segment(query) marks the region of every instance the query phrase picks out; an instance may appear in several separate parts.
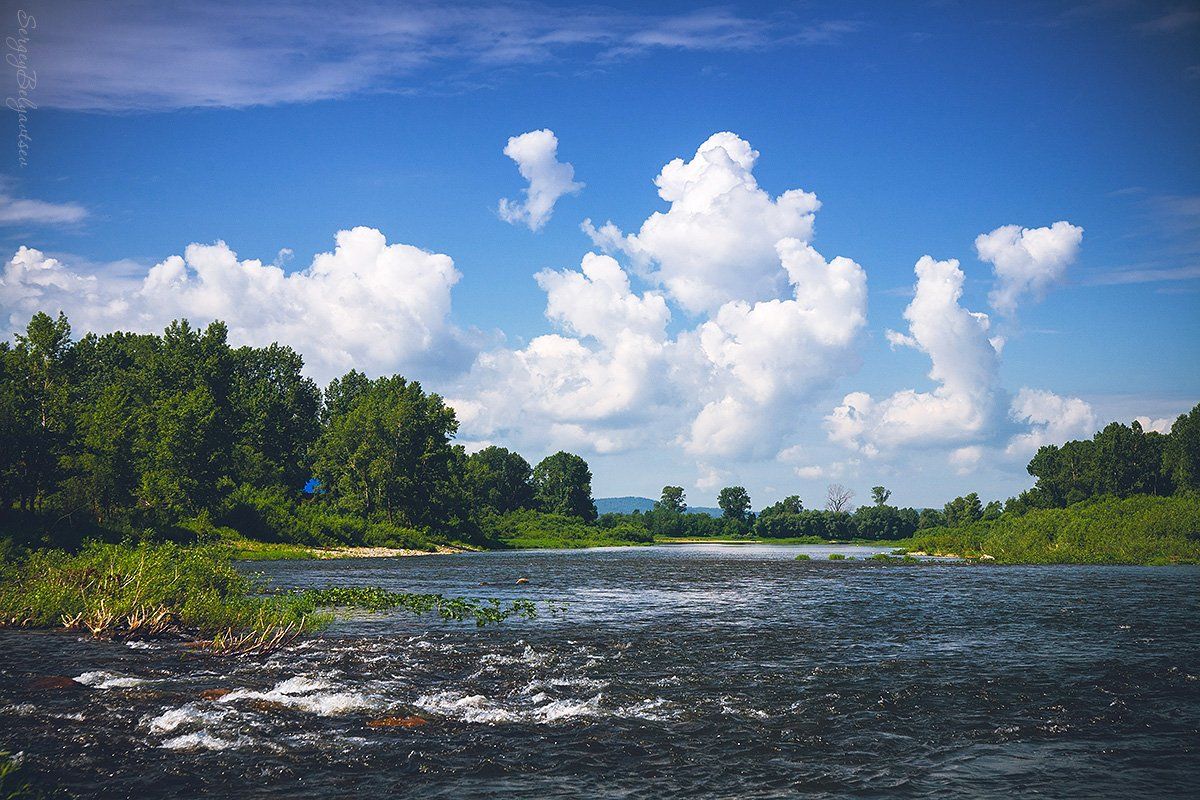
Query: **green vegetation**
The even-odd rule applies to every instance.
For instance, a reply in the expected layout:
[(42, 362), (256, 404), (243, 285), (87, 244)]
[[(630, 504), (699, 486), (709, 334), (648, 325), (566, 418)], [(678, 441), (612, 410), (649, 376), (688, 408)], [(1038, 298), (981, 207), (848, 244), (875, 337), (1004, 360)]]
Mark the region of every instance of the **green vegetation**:
[(376, 611), (404, 608), (419, 614), (435, 612), (443, 619), (455, 621), (474, 620), (478, 626), (504, 621), (513, 615), (528, 619), (537, 618), (535, 603), (527, 600), (515, 600), (505, 608), (497, 599), (481, 600), (462, 598), (447, 598), (439, 594), (396, 593), (373, 587), (331, 587), (323, 589), (298, 591), (297, 595), (322, 607), (350, 607)]
[[(577, 518), (528, 510), (486, 516), (480, 523), (493, 546), (503, 548), (572, 548), (610, 546), (623, 546), (651, 543), (655, 538), (644, 526), (626, 521), (620, 521), (608, 526), (612, 520), (602, 518), (599, 525), (590, 525)], [(620, 515), (604, 515), (610, 517)]]
[(990, 556), (1000, 563), (1168, 564), (1179, 563), (1200, 563), (1200, 495), (1190, 494), (1166, 498), (1145, 496), (1122, 498), (1109, 497), (1087, 500), (1062, 509), (1038, 509), (1019, 515), (1006, 513), (994, 520), (980, 520), (952, 528), (935, 528), (914, 536), (913, 547), (929, 553), (951, 553), (964, 556)]
[(273, 592), (235, 570), (225, 549), (214, 547), (183, 547), (172, 543), (131, 545), (91, 543), (75, 554), (50, 549), (13, 555), (0, 565), (0, 626), (46, 628), (61, 627), (86, 630), (97, 636), (141, 638), (175, 635), (201, 640), (215, 651), (227, 653), (259, 652), (270, 649), (300, 634), (323, 628), (333, 617), (320, 609), (332, 606), (352, 606), (374, 611), (400, 607), (419, 613), (435, 611), (446, 620), (474, 619), (479, 625), (501, 621), (513, 615), (533, 618), (536, 609), (526, 600), (503, 607), (498, 602), (390, 592), (370, 587), (331, 587), (326, 589)]
[(257, 585), (234, 568), (225, 554), (214, 548), (184, 547), (171, 543), (133, 546), (91, 543), (75, 554), (54, 550), (38, 550), (17, 561), (6, 563), (0, 576), (0, 623), (11, 626), (80, 628), (96, 635), (140, 637), (179, 633), (212, 640), (219, 649), (248, 635), (263, 643), (322, 627), (329, 617), (319, 613), (312, 599), (299, 596), (265, 596)]
[(302, 373), (303, 358), (286, 346), (232, 348), (222, 322), (197, 330), (184, 321), (174, 322), (161, 336), (120, 333), (74, 339), (67, 319), (38, 313), (14, 343), (0, 342), (0, 538), (23, 546), (77, 549), (85, 540), (229, 543), (249, 557), (276, 557), (288, 551), (237, 544), (246, 540), (309, 547), (366, 546), (432, 550), (446, 543), (483, 545), (492, 540), (480, 521), (490, 515), (532, 509), (594, 521), (590, 471), (582, 457), (559, 451), (532, 468), (519, 454), (493, 447), (470, 456), (452, 440), (459, 426), (453, 410), (437, 395), (398, 375), (370, 379), (353, 369), (321, 390)]
[(0, 751), (0, 800), (42, 800), (47, 797), (59, 795), (49, 795), (44, 791), (37, 788), (36, 782), (22, 763), (20, 759), (4, 751)]
[(795, 560), (800, 561), (806, 561), (811, 560), (811, 556), (808, 554), (802, 553), (795, 556)]
[(846, 560), (846, 555), (839, 553), (830, 553), (827, 560)]
[[(1011, 528), (1026, 514), (1070, 507), (1097, 498), (1171, 497), (1200, 492), (1200, 405), (1177, 419), (1170, 434), (1147, 433), (1137, 424), (1111, 423), (1091, 439), (1041, 447), (1027, 467), (1036, 485), (1003, 504), (969, 492), (936, 509), (896, 508), (886, 486), (871, 487), (871, 503), (854, 509), (852, 490), (831, 484), (822, 509), (807, 509), (795, 494), (754, 512), (745, 487), (729, 485), (720, 491), (721, 518), (689, 512), (682, 486), (666, 486), (652, 511), (596, 516), (589, 466), (580, 456), (560, 451), (531, 466), (519, 453), (492, 446), (471, 455), (453, 442), (459, 421), (442, 397), (399, 375), (370, 379), (353, 369), (322, 390), (302, 374), (302, 357), (286, 346), (232, 348), (219, 321), (201, 330), (179, 320), (159, 335), (117, 333), (74, 340), (66, 318), (38, 313), (13, 343), (0, 342), (0, 554), (14, 547), (79, 549), (85, 541), (186, 543), (223, 546), (227, 553), (250, 559), (312, 556), (312, 548), (370, 546), (432, 551), (447, 543), (475, 547), (583, 547), (687, 539), (811, 543), (828, 541), (903, 542), (914, 536), (950, 542), (947, 531), (959, 531), (964, 550)], [(1089, 515), (1090, 537), (1112, 535), (1111, 558), (1186, 559), (1193, 528), (1156, 529), (1155, 535), (1182, 544), (1132, 546), (1116, 514), (1107, 522)], [(1106, 550), (1090, 538), (1085, 559)]]

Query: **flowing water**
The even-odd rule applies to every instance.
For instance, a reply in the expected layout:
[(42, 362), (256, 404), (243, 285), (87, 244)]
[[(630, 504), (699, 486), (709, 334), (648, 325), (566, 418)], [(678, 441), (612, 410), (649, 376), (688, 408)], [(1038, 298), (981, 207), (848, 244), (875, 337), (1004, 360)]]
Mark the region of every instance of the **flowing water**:
[[(552, 601), (566, 610), (486, 628), (397, 613), (346, 618), (322, 635), (268, 656), (225, 660), (164, 643), (152, 646), (90, 641), (62, 633), (0, 632), (0, 747), (23, 752), (32, 770), (85, 797), (420, 797), (424, 798), (923, 797), (971, 796), (1193, 797), (1200, 774), (1200, 568), (917, 566), (822, 560), (830, 548), (696, 545), (577, 551), (542, 551), (255, 565), (280, 586), (379, 585), (396, 590)], [(423, 718), (415, 727), (373, 727), (367, 723), (387, 716)], [(68, 689), (35, 688), (54, 675), (75, 678)], [(204, 690), (231, 690), (206, 700)]]

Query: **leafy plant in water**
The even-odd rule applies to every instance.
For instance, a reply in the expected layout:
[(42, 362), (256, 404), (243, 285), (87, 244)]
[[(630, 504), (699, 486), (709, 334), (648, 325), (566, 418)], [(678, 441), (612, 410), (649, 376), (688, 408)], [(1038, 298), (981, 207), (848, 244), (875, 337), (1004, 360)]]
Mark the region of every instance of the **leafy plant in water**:
[(500, 622), (514, 616), (532, 620), (538, 615), (533, 601), (518, 599), (505, 606), (497, 599), (448, 598), (440, 594), (396, 593), (377, 587), (329, 587), (321, 589), (293, 590), (293, 594), (319, 607), (348, 607), (376, 611), (404, 608), (418, 614), (436, 612), (441, 618), (452, 621), (474, 620), (478, 626)]

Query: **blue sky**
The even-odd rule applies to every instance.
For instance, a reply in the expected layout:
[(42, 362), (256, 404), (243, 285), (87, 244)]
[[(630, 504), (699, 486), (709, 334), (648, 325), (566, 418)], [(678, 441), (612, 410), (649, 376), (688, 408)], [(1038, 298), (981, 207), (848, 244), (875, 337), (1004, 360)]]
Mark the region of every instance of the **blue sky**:
[[(42, 259), (18, 278), (10, 265), (0, 299), (9, 331), (38, 303), (62, 306), (85, 327), (155, 328), (165, 307), (200, 319), (219, 314), (252, 343), (292, 327), (258, 322), (254, 303), (225, 302), (213, 286), (152, 304), (141, 284), (150, 268), (200, 242), (297, 273), (333, 247), (336, 232), (364, 226), (397, 243), (450, 257), (459, 279), (436, 287), (436, 313), (402, 298), (373, 305), (372, 290), (407, 291), (405, 282), (361, 285), (330, 320), (391, 313), (397, 345), (372, 350), (369, 334), (329, 330), (320, 341), (375, 372), (400, 370), (464, 403), (464, 441), (511, 444), (534, 458), (560, 447), (582, 451), (596, 472), (596, 494), (655, 494), (664, 483), (682, 483), (695, 503), (708, 503), (724, 483), (745, 482), (757, 504), (794, 491), (817, 504), (832, 479), (859, 491), (887, 482), (901, 503), (934, 504), (967, 489), (1000, 498), (1029, 485), (1014, 438), (1035, 429), (1046, 442), (1116, 418), (1170, 419), (1200, 400), (1195, 355), (1200, 338), (1200, 5), (1193, 2), (676, 4), (506, 5), (355, 4), (338, 11), (316, 4), (38, 3), (4, 4), (4, 35), (19, 36), (18, 9), (37, 20), (27, 35), (27, 69), (36, 71), (27, 165), (17, 163), (17, 115), (9, 110), (0, 142), (0, 242), (8, 260), (24, 245)], [(635, 235), (652, 214), (669, 210), (652, 181), (672, 158), (690, 162), (712, 135), (727, 130), (758, 152), (752, 178), (771, 199), (793, 188), (814, 193), (821, 203), (808, 242), (826, 259), (849, 257), (865, 274), (864, 320), (836, 348), (797, 341), (795, 362), (763, 356), (779, 370), (795, 370), (795, 385), (762, 388), (745, 379), (744, 361), (704, 362), (691, 339), (711, 321), (731, 343), (749, 344), (753, 317), (740, 334), (713, 309), (688, 309), (664, 282), (670, 254), (609, 250), (637, 298), (661, 295), (670, 315), (647, 375), (605, 413), (557, 406), (551, 386), (529, 387), (530, 342), (551, 333), (576, 342), (608, 370), (625, 355), (579, 327), (578, 309), (547, 320), (548, 289), (533, 277), (543, 269), (579, 271), (583, 254), (602, 251), (579, 227), (585, 217)], [(966, 398), (962, 430), (895, 433), (885, 412), (857, 413), (867, 429), (837, 437), (827, 418), (855, 391), (880, 401), (904, 390), (932, 393), (930, 341), (893, 347), (885, 332), (917, 335), (903, 315), (913, 298), (914, 264), (926, 255), (960, 261), (963, 308), (991, 317), (987, 336), (1003, 336), (990, 395)], [(988, 304), (999, 279), (976, 252), (975, 237), (1008, 225), (1038, 230), (1061, 220), (1082, 229), (1082, 240), (1049, 275), (1008, 314)], [(496, 204), (528, 187), (504, 149), (511, 136), (553, 130), (557, 163), (570, 163), (583, 190), (559, 197), (540, 230), (501, 220)], [(728, 401), (757, 420), (744, 432), (762, 446), (703, 445), (693, 425), (704, 407)], [(593, 380), (590, 362), (538, 366), (560, 380)], [(1052, 393), (1032, 416), (1015, 411), (1022, 387)], [(341, 362), (305, 351), (317, 377), (327, 378)], [(688, 373), (670, 397), (650, 391), (673, 370)], [(527, 406), (498, 415), (466, 410), (505, 399)], [(970, 347), (952, 336), (940, 351), (953, 361)], [(792, 348), (785, 332), (761, 347)], [(16, 94), (18, 75), (10, 64), (6, 92)], [(729, 297), (753, 305), (771, 296)]]

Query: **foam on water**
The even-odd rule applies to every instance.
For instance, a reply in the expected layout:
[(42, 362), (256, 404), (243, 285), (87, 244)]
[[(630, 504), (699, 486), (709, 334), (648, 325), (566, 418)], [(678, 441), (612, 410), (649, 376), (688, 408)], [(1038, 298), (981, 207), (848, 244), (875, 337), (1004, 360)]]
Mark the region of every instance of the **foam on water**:
[(206, 708), (192, 702), (179, 708), (170, 709), (149, 720), (147, 724), (151, 733), (160, 734), (171, 732), (182, 726), (194, 724), (205, 724), (217, 721), (228, 715), (225, 709), (215, 708), (210, 705)]
[(333, 716), (379, 708), (383, 704), (378, 700), (360, 692), (348, 691), (324, 691), (333, 687), (329, 681), (302, 676), (294, 676), (278, 683), (266, 692), (247, 689), (234, 690), (218, 699), (218, 703), (233, 703), (244, 700), (258, 700), (274, 703), (308, 713), (324, 716)]
[(251, 742), (242, 736), (235, 739), (225, 739), (210, 733), (206, 729), (192, 733), (185, 734), (166, 740), (159, 747), (172, 750), (210, 750), (219, 751), (243, 747)]
[(76, 682), (98, 689), (114, 689), (129, 688), (147, 683), (147, 680), (130, 676), (126, 676), (101, 670), (85, 672), (74, 678)]

